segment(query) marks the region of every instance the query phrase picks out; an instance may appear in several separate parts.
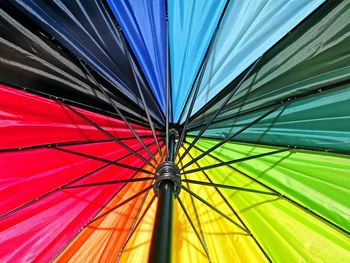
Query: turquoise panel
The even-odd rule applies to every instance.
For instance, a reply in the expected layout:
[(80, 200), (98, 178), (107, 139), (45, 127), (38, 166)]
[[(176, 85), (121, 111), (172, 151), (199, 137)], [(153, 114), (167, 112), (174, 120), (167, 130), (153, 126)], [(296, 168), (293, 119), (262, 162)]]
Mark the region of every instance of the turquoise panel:
[(168, 5), (170, 57), (171, 67), (172, 99), (174, 122), (177, 122), (188, 96), (209, 44), (225, 5), (226, 1), (208, 0), (202, 0), (198, 1), (192, 0), (169, 0)]
[(220, 25), (218, 33), (206, 68), (198, 97), (192, 114), (194, 113), (209, 101), (256, 60), (306, 17), (320, 5), (325, 0), (293, 0), (289, 1), (281, 0), (272, 0), (274, 1), (262, 0), (249, 1), (243, 0), (235, 0), (230, 2)]

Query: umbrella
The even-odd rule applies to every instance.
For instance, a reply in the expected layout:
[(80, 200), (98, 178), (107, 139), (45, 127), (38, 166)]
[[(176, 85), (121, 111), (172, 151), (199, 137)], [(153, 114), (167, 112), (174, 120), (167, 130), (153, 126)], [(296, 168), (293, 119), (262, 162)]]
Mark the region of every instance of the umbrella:
[(346, 262), (350, 260), (350, 35), (350, 3), (346, 0), (256, 0), (207, 1), (183, 0), (105, 0), (72, 1), (66, 0), (15, 0), (0, 2), (0, 258), (2, 262), (311, 262)]

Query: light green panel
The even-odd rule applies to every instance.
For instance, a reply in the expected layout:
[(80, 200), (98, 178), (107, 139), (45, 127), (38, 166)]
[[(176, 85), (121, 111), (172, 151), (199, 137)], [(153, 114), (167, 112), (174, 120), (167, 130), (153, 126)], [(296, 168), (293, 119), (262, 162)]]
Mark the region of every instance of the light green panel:
[[(308, 208), (326, 218), (342, 228), (350, 232), (350, 157), (343, 155), (339, 155), (307, 151), (292, 150), (290, 151), (258, 158), (233, 164), (232, 166), (284, 194)], [(216, 157), (223, 161), (228, 161), (245, 157), (273, 151), (280, 148), (272, 147), (230, 142), (225, 144), (211, 153)], [(195, 145), (204, 150), (208, 149), (218, 143), (218, 140), (202, 139)]]
[[(350, 257), (350, 241), (349, 236), (292, 203), (284, 198), (277, 196), (266, 195), (225, 189), (221, 189), (222, 192), (272, 260), (274, 262), (346, 262)], [(220, 167), (222, 168), (211, 169), (206, 171), (207, 175), (216, 183), (267, 191), (269, 190), (241, 173), (227, 166)], [(198, 165), (202, 167), (216, 163), (215, 159), (207, 156), (198, 161)], [(189, 179), (205, 180), (202, 172), (188, 174)], [(240, 155), (236, 150), (231, 149), (230, 159)], [(196, 189), (196, 193), (201, 195), (206, 191), (204, 186)], [(192, 157), (198, 156), (201, 152), (195, 149), (190, 150)], [(205, 140), (201, 140), (199, 146), (204, 149), (209, 143)], [(217, 200), (214, 204), (216, 207), (220, 207), (224, 201)], [(193, 169), (199, 167), (194, 164), (186, 169)], [(235, 149), (239, 148), (240, 144), (235, 144)], [(282, 185), (286, 178), (280, 180)], [(270, 171), (274, 169), (270, 165)], [(254, 177), (261, 177), (261, 174)], [(224, 156), (224, 151), (220, 152)], [(310, 191), (304, 195), (312, 193)], [(226, 231), (231, 231), (228, 227)], [(275, 165), (279, 165), (276, 161)]]

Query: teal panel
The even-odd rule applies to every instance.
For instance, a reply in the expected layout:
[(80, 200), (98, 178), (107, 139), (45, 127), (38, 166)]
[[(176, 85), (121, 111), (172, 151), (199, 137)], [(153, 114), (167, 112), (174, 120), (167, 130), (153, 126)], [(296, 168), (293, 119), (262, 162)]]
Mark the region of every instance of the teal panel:
[[(239, 141), (286, 146), (297, 146), (309, 148), (313, 148), (334, 149), (349, 152), (350, 146), (350, 112), (349, 108), (350, 102), (350, 88), (347, 86), (326, 92), (320, 92), (315, 95), (284, 104), (267, 116), (244, 131), (232, 139)], [(269, 108), (231, 119), (227, 119), (211, 125), (203, 136), (218, 138), (225, 138), (250, 124), (260, 116), (272, 109)]]

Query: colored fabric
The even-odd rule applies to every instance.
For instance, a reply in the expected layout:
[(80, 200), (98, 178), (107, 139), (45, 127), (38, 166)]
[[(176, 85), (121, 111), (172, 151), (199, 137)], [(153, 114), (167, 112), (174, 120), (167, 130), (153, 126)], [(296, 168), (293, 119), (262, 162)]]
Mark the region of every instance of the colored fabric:
[[(246, 112), (261, 108), (275, 102), (314, 91), (343, 86), (350, 77), (350, 59), (349, 55), (350, 49), (350, 38), (348, 34), (350, 27), (350, 3), (346, 1), (328, 1), (321, 7), (306, 19), (287, 36), (263, 56), (251, 74), (247, 77), (216, 119), (218, 121), (222, 119), (233, 118)], [(242, 79), (238, 78), (223, 91), (221, 96), (214, 100), (196, 119), (191, 122), (190, 126), (194, 127), (206, 123), (218, 109), (231, 91), (237, 87)]]
[(157, 0), (153, 1), (143, 0), (124, 0), (120, 1), (112, 0), (107, 0), (108, 3), (111, 9), (122, 29), (141, 67), (142, 71), (145, 75), (156, 99), (165, 113), (166, 76), (166, 5), (164, 0)]
[[(54, 258), (60, 251), (88, 221), (95, 216), (100, 210), (125, 184), (115, 184), (94, 186), (78, 188), (68, 188), (58, 189), (45, 197), (1, 219), (0, 226), (2, 230), (0, 234), (0, 247), (1, 245), (0, 257), (2, 261), (48, 261)], [(46, 170), (46, 173), (31, 174), (23, 172), (26, 171), (33, 165), (30, 162), (24, 163), (18, 168), (22, 170), (24, 183), (22, 183), (23, 191), (28, 192), (32, 192), (32, 187), (27, 187), (31, 184), (38, 181), (35, 177), (41, 177), (46, 176), (46, 180), (40, 179), (42, 183), (39, 187), (43, 188), (47, 192), (53, 191), (58, 180), (63, 180), (66, 182), (72, 178), (83, 175), (84, 168), (92, 172), (91, 167), (83, 167), (84, 161), (80, 161), (82, 166), (77, 162), (69, 163), (69, 157), (70, 153), (63, 154), (58, 152), (55, 157), (39, 149), (40, 150), (30, 150), (29, 153), (34, 154), (39, 154), (41, 160), (45, 162), (45, 155), (50, 159), (46, 160), (52, 162), (57, 158), (57, 166), (51, 170)], [(109, 166), (109, 168), (100, 170), (70, 185), (78, 185), (88, 183), (99, 182), (108, 180), (127, 179), (133, 176), (136, 172), (129, 169), (113, 166)], [(125, 158), (125, 162), (136, 167), (142, 167), (144, 162), (134, 156), (130, 156)], [(124, 157), (114, 149), (114, 152), (109, 152), (107, 156), (114, 159)], [(84, 164), (87, 165), (96, 162), (101, 166), (101, 162), (89, 160)], [(96, 151), (96, 145), (88, 145), (90, 151)], [(52, 177), (63, 177), (52, 183)], [(69, 149), (80, 150), (80, 146), (74, 146)], [(17, 249), (13, 249), (14, 244), (22, 244)], [(142, 150), (141, 154), (145, 157), (147, 156), (146, 152)], [(156, 149), (154, 146), (150, 148), (154, 153)], [(39, 190), (34, 194), (38, 197)], [(58, 151), (51, 148), (49, 151)], [(64, 161), (58, 162), (59, 159), (64, 159)], [(6, 157), (0, 159), (6, 161)], [(80, 168), (80, 171), (73, 171)], [(11, 168), (7, 170), (11, 173)]]
[[(9, 87), (0, 84), (0, 151), (3, 150), (48, 144), (63, 143), (74, 143), (107, 140), (113, 140), (94, 127), (85, 120), (58, 102), (53, 101), (48, 99)], [(118, 138), (131, 138), (133, 135), (123, 121), (114, 119), (109, 117), (73, 107), (79, 112), (113, 135)], [(136, 132), (141, 136), (151, 136), (151, 130), (134, 125)], [(22, 136), (25, 132), (26, 136)]]
[[(186, 261), (193, 262), (208, 262), (209, 258), (213, 262), (231, 261), (234, 262), (268, 262), (266, 257), (251, 236), (225, 218), (218, 214), (206, 205), (182, 189), (180, 194), (180, 198), (196, 229), (208, 250), (208, 255), (205, 251), (178, 202), (175, 199), (174, 216), (174, 234), (172, 252), (173, 250), (173, 262), (182, 262)], [(234, 214), (223, 200), (218, 192), (212, 187), (205, 187), (183, 182), (183, 185), (197, 194), (206, 201), (213, 205), (240, 225), (242, 225), (236, 215)], [(192, 176), (183, 175), (182, 179), (192, 179), (206, 181), (208, 180), (200, 172)], [(187, 162), (192, 159), (186, 156), (183, 163)]]
[[(322, 152), (295, 150), (290, 151), (257, 158), (230, 165), (243, 173), (244, 173), (289, 197), (316, 213), (321, 215), (344, 229), (350, 232), (350, 212), (347, 208), (349, 203), (350, 193), (350, 183), (347, 178), (350, 170), (350, 157), (347, 155), (334, 154)], [(212, 152), (212, 155), (223, 161), (228, 161), (270, 152), (274, 151), (281, 148), (271, 146), (267, 146), (234, 142), (229, 142)], [(201, 139), (197, 145), (200, 149), (205, 150), (215, 145), (219, 141), (212, 139)], [(216, 168), (211, 170), (219, 172), (221, 168)]]
[[(284, 198), (268, 195), (221, 188), (220, 190), (225, 198), (253, 235), (273, 262), (284, 262), (288, 261), (299, 262), (307, 262), (316, 260), (327, 262), (342, 262), (350, 257), (350, 246), (348, 240), (348, 236), (337, 229), (317, 218), (313, 215)], [(188, 176), (189, 179), (199, 180), (208, 182), (208, 177), (214, 182), (229, 185), (271, 192), (267, 186), (258, 182), (263, 182), (261, 172), (254, 177), (259, 181), (255, 181), (248, 175), (244, 173), (224, 165), (223, 167), (209, 170), (206, 171), (207, 176), (200, 172)], [(193, 191), (203, 197), (207, 195), (213, 196), (217, 190), (213, 187), (193, 185)], [(219, 208), (224, 207), (223, 212), (234, 220), (234, 212), (226, 212), (228, 208), (222, 197), (211, 201), (211, 204)], [(208, 155), (197, 162), (199, 166), (206, 166), (218, 162)], [(201, 150), (191, 149), (191, 154), (183, 162), (189, 162), (193, 158), (200, 154)], [(209, 220), (205, 214), (201, 214), (202, 220)], [(207, 149), (203, 142), (199, 147), (204, 150)], [(283, 184), (283, 178), (274, 177), (278, 180)], [(300, 164), (306, 164), (305, 160), (299, 160)], [(311, 177), (315, 170), (310, 167)], [(191, 169), (199, 167), (194, 163)], [(338, 194), (336, 187), (336, 192), (332, 191), (334, 195)], [(269, 168), (274, 169), (275, 163)], [(315, 190), (320, 189), (315, 184)], [(230, 153), (233, 148), (228, 148)], [(251, 164), (253, 169), (254, 164), (253, 161)], [(244, 261), (244, 254), (241, 260)], [(265, 173), (269, 172), (266, 168)], [(302, 180), (298, 183), (303, 184)], [(232, 250), (234, 246), (229, 247)]]
[[(151, 201), (154, 195), (152, 189), (118, 208), (113, 209), (119, 204), (151, 185), (152, 181), (139, 182), (128, 184), (110, 200), (106, 206), (101, 209), (95, 218), (99, 218), (81, 231), (77, 237), (72, 240), (61, 254), (57, 257), (56, 262), (70, 262), (90, 260), (94, 261), (113, 262), (119, 261), (123, 262), (123, 258), (125, 258), (124, 251), (134, 244), (131, 235), (131, 231), (135, 231), (134, 236), (143, 236), (140, 233), (142, 226), (135, 227), (143, 212), (147, 212), (150, 217), (153, 217), (150, 211), (145, 210), (147, 206)], [(142, 250), (149, 251), (149, 234), (146, 239), (142, 239), (143, 245), (147, 247)], [(139, 254), (141, 261), (147, 261), (146, 255)], [(138, 173), (134, 178), (142, 177), (142, 174)], [(159, 154), (156, 159), (159, 161)], [(153, 171), (153, 169), (148, 170)]]
[(143, 108), (142, 102), (137, 88), (136, 81), (140, 84), (146, 100), (151, 111), (163, 122), (163, 114), (153, 97), (134, 62), (129, 60), (128, 55), (124, 52), (130, 52), (124, 49), (122, 37), (115, 26), (104, 5), (101, 1), (95, 0), (88, 2), (84, 1), (56, 0), (52, 2), (42, 2), (17, 0), (12, 2), (20, 11), (24, 13), (43, 28), (47, 32), (56, 39), (76, 56), (97, 72), (123, 94), (141, 107)]
[[(134, 220), (139, 218), (142, 213), (154, 194), (152, 190), (136, 198), (127, 204), (117, 209), (96, 221), (84, 229), (80, 233), (59, 256), (55, 262), (70, 262), (90, 260), (97, 260), (105, 262), (116, 262), (116, 260), (125, 257), (124, 253), (132, 243), (125, 243), (130, 231), (132, 231), (135, 225)], [(97, 217), (107, 212), (124, 200), (131, 197), (151, 184), (148, 182), (139, 182), (137, 183), (129, 184), (124, 187), (118, 195), (115, 195), (109, 203), (98, 213)], [(143, 262), (147, 261), (147, 257), (142, 256), (139, 262)], [(137, 228), (134, 235), (136, 236), (140, 233), (141, 229)], [(149, 244), (149, 234), (148, 238), (142, 242), (147, 240)], [(152, 216), (148, 210), (148, 216)], [(146, 252), (149, 248), (143, 248)], [(144, 204), (142, 205), (144, 197), (145, 199)]]
[[(1, 1), (0, 10), (0, 55), (1, 59), (0, 68), (0, 82), (10, 86), (24, 88), (39, 92), (43, 92), (47, 94), (60, 97), (77, 103), (81, 106), (85, 105), (101, 112), (107, 111), (114, 112), (106, 97), (101, 92), (100, 88), (87, 76), (85, 71), (81, 67), (77, 59), (58, 47), (58, 45), (41, 33), (41, 30), (30, 20), (6, 6)], [(121, 99), (123, 96), (114, 88), (106, 82), (102, 82), (101, 78), (101, 85), (110, 98), (121, 108), (136, 119), (142, 120), (144, 115), (139, 108), (126, 99)]]
[(287, 1), (282, 0), (272, 1), (263, 0), (255, 1), (236, 0), (230, 2), (220, 25), (218, 33), (208, 59), (208, 63), (205, 70), (199, 93), (193, 112), (194, 113), (202, 107), (261, 56), (291, 30), (320, 5), (325, 0), (318, 0), (314, 1), (302, 0)]
[(220, 17), (223, 11), (226, 1), (218, 1), (212, 0), (208, 1), (180, 0), (168, 0), (169, 31), (170, 65), (171, 73), (173, 118), (175, 123), (179, 121), (180, 116), (195, 80), (197, 74)]
[[(350, 117), (349, 113), (350, 93), (349, 85), (345, 85), (344, 87), (320, 93), (298, 100), (290, 102), (280, 106), (270, 114), (241, 133), (233, 138), (233, 140), (253, 143), (296, 147), (315, 149), (335, 150), (340, 152), (349, 153), (350, 145)], [(234, 134), (244, 128), (264, 114), (277, 106), (272, 107), (233, 118), (227, 119), (212, 125), (205, 131), (204, 136), (209, 137), (222, 138), (226, 138)], [(191, 134), (196, 134), (196, 131)]]
[[(169, 70), (171, 113), (169, 123), (172, 134), (180, 133), (200, 74), (205, 74), (183, 144), (174, 147), (180, 152), (175, 157), (182, 181), (180, 195), (174, 198), (171, 249), (171, 262), (348, 262), (350, 258), (350, 110), (350, 49), (350, 2), (346, 0), (333, 1), (317, 0), (256, 0), (207, 1), (161, 0), (54, 1), (14, 0), (0, 3), (0, 224), (0, 262), (148, 262), (153, 231), (167, 231), (166, 227), (154, 230), (158, 204), (153, 185), (159, 174), (155, 168), (167, 158), (165, 152), (166, 136), (164, 119), (166, 70)], [(120, 118), (81, 63), (80, 59), (84, 61), (103, 89), (122, 109), (149, 152), (143, 146)], [(187, 155), (181, 155), (236, 87), (235, 94)], [(140, 84), (155, 125), (157, 139), (160, 145), (156, 145), (136, 83)], [(213, 151), (214, 146), (239, 131), (243, 131)], [(170, 64), (166, 65), (168, 47)]]

